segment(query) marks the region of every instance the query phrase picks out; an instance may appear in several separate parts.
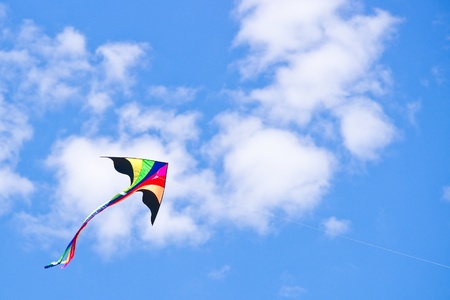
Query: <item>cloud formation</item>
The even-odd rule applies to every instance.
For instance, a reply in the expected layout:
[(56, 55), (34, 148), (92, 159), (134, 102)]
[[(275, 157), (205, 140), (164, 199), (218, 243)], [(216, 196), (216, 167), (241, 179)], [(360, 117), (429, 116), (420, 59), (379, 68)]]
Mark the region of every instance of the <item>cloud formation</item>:
[[(73, 27), (66, 27), (54, 37), (48, 36), (35, 24), (31, 21), (24, 21), (21, 27), (17, 29), (6, 29), (9, 34), (2, 36), (2, 43), (12, 46), (0, 49), (0, 70), (6, 75), (2, 75), (2, 89), (14, 102), (24, 102), (29, 106), (34, 104), (34, 109), (46, 110), (50, 108), (63, 108), (63, 104), (69, 101), (78, 101), (98, 112), (102, 112), (107, 107), (112, 104), (113, 97), (127, 92), (134, 82), (130, 71), (145, 62), (145, 53), (148, 45), (144, 43), (112, 43), (101, 45), (92, 53), (88, 51), (85, 36)], [(88, 103), (83, 102), (85, 98), (89, 99)]]
[[(377, 153), (392, 141), (395, 135), (395, 128), (372, 97), (383, 93), (386, 86), (389, 82), (388, 72), (376, 63), (384, 48), (384, 42), (392, 33), (394, 26), (399, 21), (386, 12), (379, 10), (370, 15), (363, 15), (354, 7), (352, 1), (329, 1), (312, 4), (308, 1), (283, 0), (277, 2), (244, 0), (239, 2), (238, 11), (241, 27), (235, 41), (236, 45), (247, 45), (250, 50), (249, 55), (240, 63), (240, 69), (244, 76), (256, 76), (263, 72), (271, 74), (274, 79), (265, 86), (251, 90), (245, 100), (258, 103), (261, 116), (279, 124), (297, 124), (302, 129), (315, 124), (318, 116), (327, 119), (333, 119), (340, 124), (339, 130), (343, 146), (360, 159), (375, 159)], [(362, 134), (355, 127), (361, 128)]]
[[(194, 245), (205, 242), (220, 225), (251, 228), (260, 233), (268, 232), (271, 220), (270, 212), (299, 217), (314, 210), (320, 203), (341, 163), (342, 153), (362, 162), (377, 159), (381, 151), (393, 141), (396, 135), (396, 128), (377, 99), (384, 93), (390, 82), (389, 71), (377, 63), (398, 21), (388, 13), (377, 9), (368, 15), (349, 0), (323, 1), (319, 3), (289, 0), (272, 1), (258, 0), (237, 1), (236, 18), (240, 26), (233, 45), (247, 47), (246, 55), (236, 63), (244, 81), (232, 91), (237, 104), (215, 116), (205, 116), (201, 106), (185, 112), (175, 104), (195, 102), (198, 88), (155, 86), (145, 87), (147, 97), (154, 99), (166, 98), (172, 104), (170, 109), (150, 101), (136, 102), (130, 98), (139, 79), (135, 70), (146, 62), (147, 43), (113, 42), (101, 45), (94, 51), (88, 51), (85, 36), (72, 27), (65, 28), (54, 37), (48, 36), (32, 22), (24, 22), (21, 28), (5, 39), (13, 46), (0, 50), (0, 72), (6, 76), (2, 82), (5, 100), (2, 104), (18, 116), (9, 124), (2, 125), (4, 132), (14, 137), (17, 148), (5, 148), (4, 162), (17, 154), (25, 140), (30, 139), (33, 131), (28, 119), (36, 111), (47, 112), (46, 104), (52, 103), (52, 109), (59, 109), (68, 103), (76, 103), (90, 115), (82, 119), (79, 131), (55, 137), (46, 161), (47, 168), (54, 174), (55, 182), (48, 211), (40, 213), (21, 213), (19, 217), (27, 234), (69, 238), (82, 219), (99, 205), (127, 186), (127, 179), (114, 171), (109, 161), (97, 158), (101, 155), (146, 157), (170, 162), (168, 185), (163, 206), (154, 227), (148, 227), (148, 212), (136, 198), (97, 217), (99, 221), (92, 224), (91, 236), (102, 253), (111, 253), (137, 245), (161, 247), (167, 245)], [(349, 222), (332, 218), (323, 223), (328, 232), (339, 234), (348, 230)], [(14, 163), (4, 168), (24, 184), (24, 197), (33, 192), (33, 183), (14, 172)], [(20, 111), (20, 105), (31, 103), (36, 107)], [(8, 197), (7, 188), (0, 185), (0, 196)], [(208, 120), (200, 125), (201, 118)]]
[(259, 118), (225, 114), (219, 120), (221, 130), (211, 143), (211, 152), (214, 159), (219, 159), (223, 161), (223, 185), (227, 188), (224, 192), (226, 196), (224, 201), (228, 202), (230, 206), (226, 210), (237, 224), (247, 224), (264, 231), (268, 225), (267, 218), (253, 212), (280, 210), (289, 215), (299, 215), (314, 208), (318, 204), (320, 197), (326, 189), (333, 171), (334, 159), (329, 152), (314, 145), (313, 141), (307, 138), (298, 136), (288, 131), (264, 126)]
[(25, 142), (30, 139), (33, 133), (33, 129), (29, 124), (27, 115), (22, 112), (19, 108), (9, 103), (0, 94), (0, 185), (0, 216), (9, 212), (13, 205), (13, 203), (17, 196), (25, 199), (34, 191), (35, 187), (33, 183), (15, 170), (17, 164), (19, 160), (19, 153)]

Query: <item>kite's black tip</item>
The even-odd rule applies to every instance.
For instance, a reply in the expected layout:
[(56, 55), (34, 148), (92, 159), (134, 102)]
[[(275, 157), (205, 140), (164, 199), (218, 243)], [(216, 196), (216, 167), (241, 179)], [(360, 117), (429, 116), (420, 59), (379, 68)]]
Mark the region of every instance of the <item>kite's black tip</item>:
[(148, 190), (140, 190), (143, 194), (143, 198), (142, 200), (145, 205), (150, 209), (151, 213), (151, 225), (155, 224), (154, 223), (159, 210), (160, 204), (158, 200), (158, 199), (154, 193)]

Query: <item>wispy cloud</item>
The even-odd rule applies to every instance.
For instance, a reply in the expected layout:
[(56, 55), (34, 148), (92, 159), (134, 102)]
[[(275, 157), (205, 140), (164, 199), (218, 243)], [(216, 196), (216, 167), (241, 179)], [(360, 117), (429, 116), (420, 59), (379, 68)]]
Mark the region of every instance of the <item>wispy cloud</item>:
[(76, 99), (81, 91), (80, 81), (88, 76), (90, 72), (90, 65), (88, 61), (89, 57), (85, 47), (85, 38), (73, 28), (67, 27), (53, 38), (48, 36), (42, 32), (40, 28), (30, 21), (25, 21), (16, 36), (12, 41), (14, 45), (14, 49), (4, 52), (12, 54), (19, 53), (23, 55), (20, 64), (11, 65), (3, 62), (0, 67), (11, 69), (16, 72), (10, 73), (16, 75), (11, 80), (17, 80), (21, 91), (13, 96), (18, 100), (28, 101), (32, 100), (37, 104), (61, 104), (70, 99)]
[(445, 186), (443, 189), (442, 194), (442, 198), (445, 200), (450, 202), (450, 186)]
[(106, 75), (105, 80), (109, 83), (119, 83), (126, 86), (130, 85), (132, 83), (131, 79), (132, 77), (128, 70), (140, 63), (142, 63), (142, 59), (145, 54), (145, 50), (148, 46), (147, 44), (127, 43), (121, 43), (112, 43), (100, 46), (95, 52), (102, 57), (102, 64), (105, 70), (104, 74)]
[(167, 141), (171, 140), (179, 143), (190, 140), (195, 140), (199, 135), (200, 131), (196, 123), (200, 114), (193, 112), (178, 114), (174, 111), (166, 110), (160, 108), (143, 106), (133, 102), (119, 108), (117, 112), (119, 119), (119, 126), (120, 132), (132, 136), (149, 132)]
[(297, 299), (307, 292), (308, 291), (304, 288), (300, 286), (288, 286), (286, 285), (281, 287), (278, 293), (279, 296), (286, 298)]
[(167, 103), (178, 104), (191, 101), (195, 98), (197, 93), (197, 89), (182, 86), (178, 87), (170, 88), (165, 86), (159, 85), (149, 86), (149, 97), (158, 99), (162, 100)]
[(220, 268), (211, 270), (208, 274), (208, 277), (215, 280), (221, 280), (225, 279), (228, 274), (231, 270), (231, 268), (230, 266), (226, 264), (221, 267)]
[(350, 229), (350, 224), (351, 224), (349, 220), (340, 220), (335, 217), (330, 217), (322, 222), (322, 227), (326, 235), (332, 238), (338, 235), (341, 235), (347, 233)]
[(416, 121), (417, 115), (420, 111), (421, 109), (421, 103), (420, 101), (416, 101), (414, 102), (408, 103), (406, 107), (406, 111), (409, 122), (413, 125), (416, 125)]
[(24, 143), (32, 137), (33, 129), (29, 124), (27, 116), (17, 107), (8, 103), (0, 95), (0, 179), (0, 216), (9, 212), (13, 205), (14, 200), (18, 195), (23, 199), (30, 195), (34, 190), (34, 184), (28, 179), (18, 173), (15, 169), (17, 163), (19, 159), (19, 153)]
[(441, 66), (433, 66), (431, 69), (431, 73), (435, 81), (440, 85), (444, 84), (447, 80), (445, 76), (445, 72)]
[(0, 178), (2, 178), (0, 185), (0, 216), (10, 212), (13, 206), (13, 202), (18, 196), (23, 199), (27, 199), (32, 193), (35, 189), (35, 185), (28, 179), (18, 174), (15, 170), (10, 167), (0, 167)]
[[(24, 102), (29, 106), (33, 104), (34, 109), (62, 108), (67, 101), (77, 101), (90, 107), (97, 111), (101, 111), (110, 104), (113, 94), (127, 92), (134, 81), (130, 71), (138, 66), (145, 65), (145, 51), (149, 45), (142, 43), (112, 43), (99, 46), (94, 53), (89, 52), (86, 45), (86, 37), (73, 27), (66, 27), (54, 37), (48, 36), (35, 24), (31, 21), (25, 21), (19, 29), (8, 29), (9, 34), (3, 37), (4, 44), (12, 46), (0, 49), (0, 69), (5, 76), (2, 75), (2, 91), (17, 102)], [(90, 99), (86, 104), (85, 99)]]

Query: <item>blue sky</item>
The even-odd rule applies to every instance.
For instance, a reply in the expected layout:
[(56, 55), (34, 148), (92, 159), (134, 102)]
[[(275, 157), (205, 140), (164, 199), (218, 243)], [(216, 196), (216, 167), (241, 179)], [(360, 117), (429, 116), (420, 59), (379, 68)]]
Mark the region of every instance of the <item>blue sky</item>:
[[(367, 1), (333, 0), (314, 2), (304, 0), (174, 1), (87, 1), (67, 2), (45, 0), (37, 1), (5, 1), (0, 7), (0, 163), (1, 299), (62, 298), (83, 299), (447, 299), (450, 295), (450, 172), (450, 118), (450, 4), (446, 1)], [(97, 216), (81, 234), (75, 258), (67, 268), (44, 270), (43, 266), (58, 258), (86, 215), (127, 186), (129, 179), (115, 171), (111, 163), (100, 155), (143, 157), (170, 162), (164, 200), (154, 226), (150, 226), (148, 211), (137, 195)]]

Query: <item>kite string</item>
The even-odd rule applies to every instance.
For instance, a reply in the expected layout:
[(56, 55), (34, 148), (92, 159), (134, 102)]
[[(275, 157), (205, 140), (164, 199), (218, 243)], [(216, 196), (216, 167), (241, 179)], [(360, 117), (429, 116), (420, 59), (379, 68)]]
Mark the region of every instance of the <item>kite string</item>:
[[(370, 247), (401, 256), (419, 261), (441, 267), (448, 269), (450, 269), (450, 265), (443, 264), (416, 256), (403, 252), (395, 250), (372, 243), (368, 242), (341, 234), (336, 233), (310, 225), (306, 224), (290, 218), (284, 217), (265, 211), (254, 209), (247, 207), (234, 203), (235, 206), (238, 206), (246, 210), (263, 215), (269, 216), (277, 219), (304, 227), (313, 230), (334, 236), (356, 243)], [(202, 194), (208, 199), (208, 194), (203, 192), (199, 190), (195, 190), (195, 193)], [(192, 188), (178, 182), (174, 184), (176, 184), (188, 189)]]
[(371, 247), (405, 257), (434, 265), (445, 268), (450, 269), (450, 266), (409, 254), (378, 245), (368, 242), (353, 238), (340, 234), (329, 231), (313, 226), (294, 220), (290, 218), (282, 217), (272, 213), (258, 210), (254, 209), (246, 208), (248, 210), (258, 213), (266, 215), (271, 217), (305, 227), (309, 229), (321, 232), (327, 234), (335, 236), (353, 242), (361, 244), (366, 246)]

